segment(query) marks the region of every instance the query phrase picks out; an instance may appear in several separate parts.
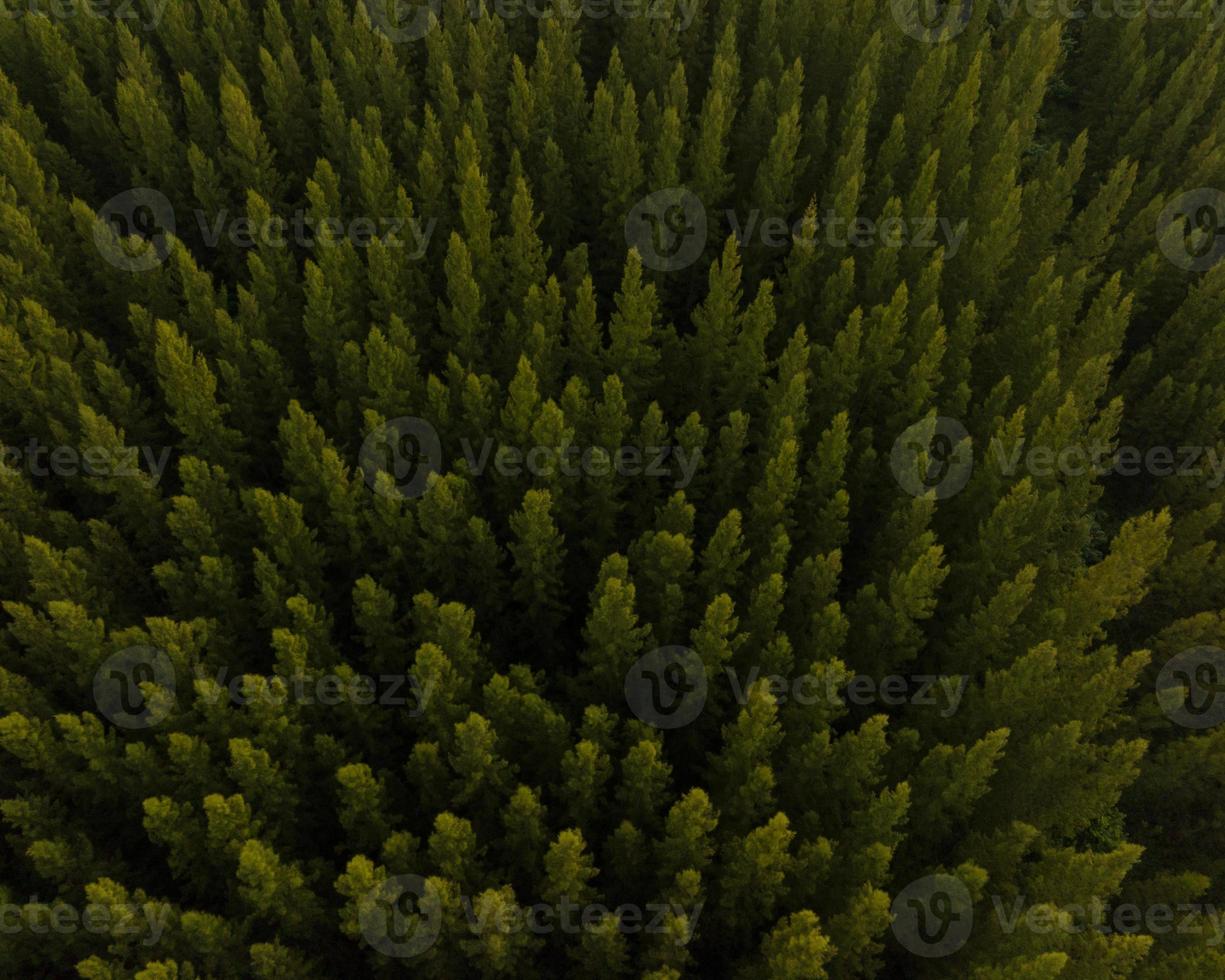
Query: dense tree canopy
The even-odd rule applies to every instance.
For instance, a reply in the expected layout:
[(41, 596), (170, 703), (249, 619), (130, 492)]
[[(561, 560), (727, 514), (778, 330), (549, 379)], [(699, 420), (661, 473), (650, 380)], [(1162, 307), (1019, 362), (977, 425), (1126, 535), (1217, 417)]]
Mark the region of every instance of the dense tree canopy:
[(94, 979), (392, 976), (1074, 979), (1225, 976), (1224, 810), (1225, 632), (1225, 26), (1219, 5), (793, 0), (499, 1), (6, 0), (0, 55), (0, 974)]

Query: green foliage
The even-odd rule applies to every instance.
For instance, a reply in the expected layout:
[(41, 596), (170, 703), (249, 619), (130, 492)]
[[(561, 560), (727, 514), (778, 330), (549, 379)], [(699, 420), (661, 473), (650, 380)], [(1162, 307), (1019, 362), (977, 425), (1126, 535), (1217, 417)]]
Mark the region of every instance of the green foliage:
[[(1199, 262), (1225, 200), (1225, 37), (1206, 28), (1215, 5), (1191, 3), (1200, 17), (1036, 16), (1031, 5), (967, 4), (942, 39), (906, 17), (911, 6), (956, 14), (956, 4), (671, 0), (498, 14), (498, 4), (180, 0), (120, 16), (121, 5), (13, 5), (0, 25), (0, 974), (130, 980), (363, 976), (856, 978), (897, 976), (1043, 980), (1225, 975), (1216, 905), (1224, 902), (1223, 728), (1175, 724), (1168, 677), (1198, 678), (1185, 655), (1224, 642), (1225, 263)], [(923, 956), (905, 922), (924, 886), (954, 878), (974, 926), (945, 958)], [(1143, 455), (1199, 447), (1198, 470), (1123, 472), (1040, 462), (1119, 447)], [(1186, 928), (1085, 929), (1093, 905), (1187, 908)], [(675, 726), (658, 696), (680, 666), (657, 658), (677, 649), (701, 710)]]

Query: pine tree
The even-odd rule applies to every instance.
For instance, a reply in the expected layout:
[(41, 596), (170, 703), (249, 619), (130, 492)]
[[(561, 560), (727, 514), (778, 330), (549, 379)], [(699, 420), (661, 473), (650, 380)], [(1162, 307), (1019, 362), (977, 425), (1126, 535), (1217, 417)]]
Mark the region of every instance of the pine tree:
[[(1221, 877), (1219, 685), (1225, 582), (1222, 487), (1225, 126), (1221, 38), (1204, 3), (1177, 17), (1047, 16), (1024, 5), (713, 1), (513, 11), (459, 0), (403, 5), (202, 0), (103, 16), (15, 9), (0, 30), (0, 666), (0, 946), (6, 975), (106, 978), (420, 976), (783, 977), (963, 976), (978, 980), (1225, 975), (1212, 908)], [(685, 207), (656, 214), (659, 248), (705, 215), (706, 240), (684, 243), (684, 269), (627, 240), (626, 217), (683, 191)], [(1185, 928), (1090, 929), (1095, 901), (1107, 908), (1186, 908)], [(947, 957), (923, 956), (907, 916), (969, 918), (966, 940)], [(424, 479), (414, 438), (389, 447), (387, 473), (367, 473), (368, 438), (425, 426), (438, 436)], [(425, 946), (409, 957), (386, 951), (415, 937)], [(934, 880), (950, 901), (921, 908)]]

